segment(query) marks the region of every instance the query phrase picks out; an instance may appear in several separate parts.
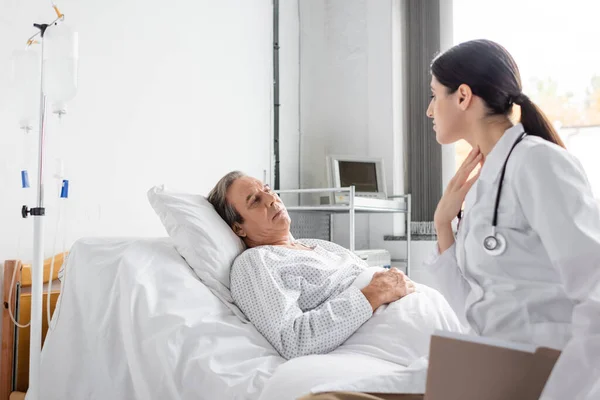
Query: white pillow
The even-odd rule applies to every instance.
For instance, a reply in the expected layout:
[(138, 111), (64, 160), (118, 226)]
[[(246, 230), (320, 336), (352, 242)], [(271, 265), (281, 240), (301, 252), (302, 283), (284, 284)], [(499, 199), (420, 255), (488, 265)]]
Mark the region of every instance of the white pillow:
[(233, 300), (229, 289), (230, 285), (230, 269), (235, 258), (245, 250), (245, 245), (218, 214), (212, 205), (204, 196), (186, 193), (171, 192), (162, 185), (151, 188), (148, 192), (148, 198), (152, 206), (162, 222), (173, 242), (176, 249), (190, 266), (198, 277), (212, 292), (229, 306), (239, 316), (245, 318), (238, 308), (233, 305)]

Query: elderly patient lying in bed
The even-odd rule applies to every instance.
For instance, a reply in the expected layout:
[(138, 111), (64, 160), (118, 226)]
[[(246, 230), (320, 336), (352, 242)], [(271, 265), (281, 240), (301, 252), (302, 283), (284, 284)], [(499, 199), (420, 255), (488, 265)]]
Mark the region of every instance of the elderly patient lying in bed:
[[(342, 345), (349, 350), (378, 355), (391, 361), (406, 364), (426, 354), (430, 335), (434, 329), (460, 330), (460, 324), (444, 298), (432, 289), (414, 283), (402, 272), (394, 268), (388, 270), (369, 268), (364, 261), (348, 250), (330, 242), (311, 239), (294, 240), (290, 233), (290, 218), (282, 201), (270, 188), (259, 180), (234, 171), (222, 178), (207, 197), (220, 215), (249, 248), (234, 261), (231, 273), (231, 293), (236, 303), (256, 327), (279, 352), (286, 359), (312, 354), (328, 353)], [(395, 312), (382, 312), (392, 302), (399, 304)]]

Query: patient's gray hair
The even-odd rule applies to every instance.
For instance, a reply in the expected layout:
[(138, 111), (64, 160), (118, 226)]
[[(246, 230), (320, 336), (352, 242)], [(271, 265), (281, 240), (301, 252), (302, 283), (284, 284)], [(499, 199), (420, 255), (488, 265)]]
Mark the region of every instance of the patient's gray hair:
[(233, 227), (234, 223), (243, 223), (243, 218), (232, 205), (227, 202), (226, 197), (227, 191), (234, 181), (247, 175), (240, 171), (231, 171), (222, 178), (219, 181), (216, 185), (210, 192), (208, 196), (208, 200), (213, 206), (222, 219), (231, 227)]

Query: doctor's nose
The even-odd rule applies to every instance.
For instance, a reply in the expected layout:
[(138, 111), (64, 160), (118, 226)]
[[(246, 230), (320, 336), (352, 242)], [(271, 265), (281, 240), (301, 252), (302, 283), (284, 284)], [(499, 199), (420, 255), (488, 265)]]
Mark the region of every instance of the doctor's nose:
[(434, 116), (433, 113), (432, 100), (429, 104), (428, 109), (427, 107), (426, 113), (427, 117), (433, 119)]

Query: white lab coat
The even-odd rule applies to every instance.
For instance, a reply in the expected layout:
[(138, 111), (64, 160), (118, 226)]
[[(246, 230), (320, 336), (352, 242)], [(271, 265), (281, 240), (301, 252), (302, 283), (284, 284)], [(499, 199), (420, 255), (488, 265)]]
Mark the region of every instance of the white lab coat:
[(579, 162), (565, 150), (538, 137), (528, 135), (515, 147), (508, 162), (499, 205), (497, 231), (506, 238), (507, 248), (501, 256), (491, 256), (483, 249), (483, 239), (491, 233), (494, 204), (502, 166), (513, 144), (523, 131), (523, 125), (517, 124), (506, 132), (486, 158), (480, 177), (465, 199), (465, 213), (459, 227), (455, 244), (441, 255), (437, 254), (426, 264), (426, 270), (431, 274), (434, 287), (444, 294), (456, 312), (477, 334), (562, 349), (562, 353), (545, 388), (542, 399), (592, 399), (600, 390), (600, 253), (600, 209), (592, 194), (585, 174)]

